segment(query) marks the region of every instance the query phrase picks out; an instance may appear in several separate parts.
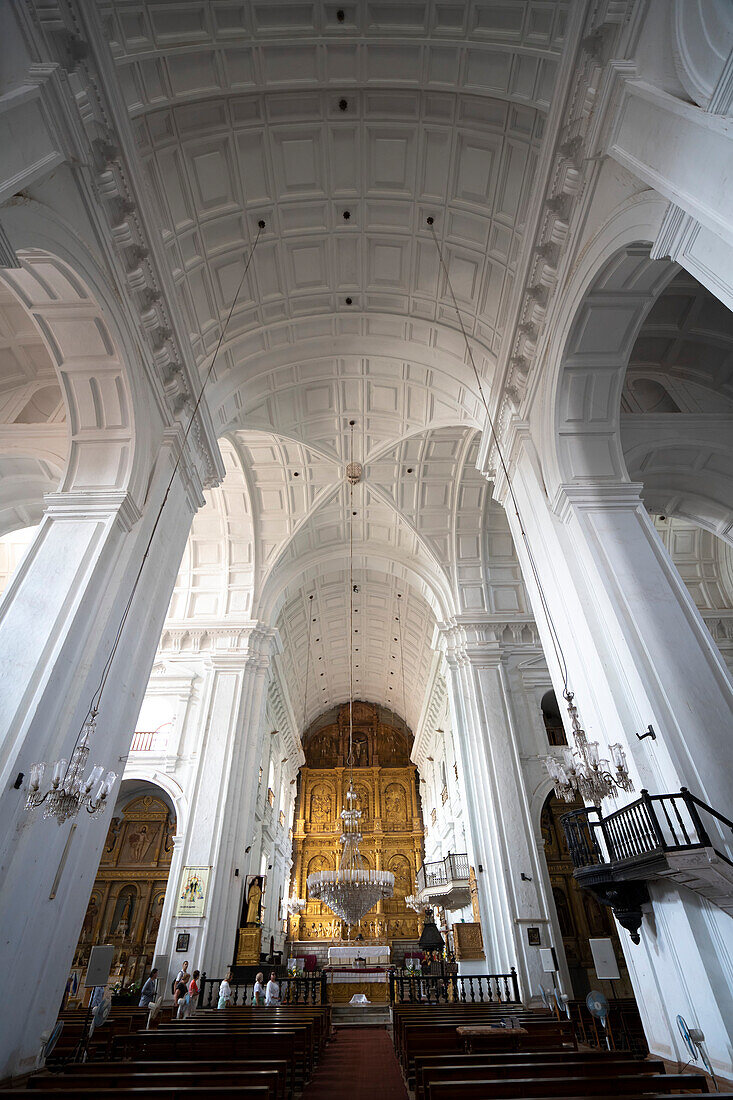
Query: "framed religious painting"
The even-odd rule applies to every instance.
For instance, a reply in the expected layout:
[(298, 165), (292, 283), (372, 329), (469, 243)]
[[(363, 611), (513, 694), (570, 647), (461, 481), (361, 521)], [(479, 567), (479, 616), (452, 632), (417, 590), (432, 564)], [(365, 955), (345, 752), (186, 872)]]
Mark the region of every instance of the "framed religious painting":
[(189, 949), (190, 938), (190, 934), (186, 932), (178, 933), (176, 939), (176, 945), (175, 949), (176, 953), (187, 953)]
[(208, 887), (210, 872), (210, 867), (184, 867), (177, 900), (176, 917), (204, 917), (208, 891)]

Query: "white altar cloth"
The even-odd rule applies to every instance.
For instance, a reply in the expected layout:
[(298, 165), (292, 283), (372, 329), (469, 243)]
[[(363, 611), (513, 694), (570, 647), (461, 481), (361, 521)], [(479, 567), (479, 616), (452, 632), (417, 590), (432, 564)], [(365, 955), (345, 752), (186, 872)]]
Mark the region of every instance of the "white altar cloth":
[(367, 965), (380, 965), (389, 964), (390, 958), (390, 945), (357, 945), (328, 947), (328, 962), (333, 965), (348, 965), (353, 963), (355, 959), (360, 958), (364, 959)]

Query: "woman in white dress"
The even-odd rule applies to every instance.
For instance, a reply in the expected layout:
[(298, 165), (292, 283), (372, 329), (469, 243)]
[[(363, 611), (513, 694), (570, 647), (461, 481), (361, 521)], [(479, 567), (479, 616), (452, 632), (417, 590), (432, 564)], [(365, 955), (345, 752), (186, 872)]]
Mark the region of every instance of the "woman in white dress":
[(253, 990), (253, 998), (252, 1002), (253, 1006), (259, 1006), (265, 1004), (266, 993), (264, 983), (264, 976), (261, 972), (256, 975), (255, 984)]
[(280, 989), (279, 984), (276, 980), (276, 976), (275, 972), (272, 972), (266, 988), (265, 1005), (274, 1007), (278, 1006), (280, 1001)]
[(230, 982), (232, 978), (232, 972), (230, 970), (220, 984), (217, 1009), (223, 1009), (231, 1005), (232, 1001), (232, 994)]

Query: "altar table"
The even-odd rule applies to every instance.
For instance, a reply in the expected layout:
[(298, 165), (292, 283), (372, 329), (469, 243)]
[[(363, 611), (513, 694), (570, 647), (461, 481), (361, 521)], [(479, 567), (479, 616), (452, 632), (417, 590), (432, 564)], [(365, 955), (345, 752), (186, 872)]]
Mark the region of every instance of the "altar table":
[(386, 1003), (389, 999), (388, 970), (378, 967), (340, 967), (326, 969), (327, 999), (329, 1003), (343, 1004), (350, 1002), (354, 994), (364, 994), (371, 1003)]
[(329, 947), (328, 952), (329, 963), (333, 965), (351, 965), (357, 958), (364, 959), (367, 964), (388, 965), (390, 960), (390, 945), (376, 945), (356, 944), (354, 945)]

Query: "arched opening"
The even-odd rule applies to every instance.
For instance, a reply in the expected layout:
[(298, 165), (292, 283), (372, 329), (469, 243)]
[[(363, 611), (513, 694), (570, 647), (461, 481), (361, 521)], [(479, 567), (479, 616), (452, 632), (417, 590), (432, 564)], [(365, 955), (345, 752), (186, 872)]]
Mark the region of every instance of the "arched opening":
[(557, 699), (554, 691), (550, 690), (543, 695), (540, 703), (543, 720), (549, 744), (555, 746), (567, 745), (567, 739)]
[(107, 991), (117, 1000), (136, 1004), (141, 983), (152, 966), (164, 904), (173, 850), (173, 837), (176, 831), (176, 816), (167, 794), (154, 784), (127, 779), (122, 785), (108, 831), (74, 956), (69, 985), (69, 1005), (84, 1003), (90, 992), (84, 985), (91, 947), (97, 944), (111, 944), (115, 948)]
[[(561, 819), (564, 814), (583, 807), (582, 799), (571, 803), (560, 800), (551, 792), (545, 800), (541, 815), (541, 829), (544, 842), (544, 856), (547, 863), (552, 899), (572, 986), (573, 997), (584, 1000), (590, 989), (599, 989), (612, 999), (617, 997), (630, 998), (633, 994), (618, 935), (609, 909), (600, 905), (588, 891), (581, 890), (573, 875), (573, 864), (567, 845)], [(593, 938), (611, 938), (621, 978), (614, 983), (597, 977), (589, 941)]]
[[(405, 954), (416, 950), (419, 936), (418, 914), (407, 906), (404, 898), (414, 892), (416, 874), (423, 861), (423, 822), (416, 767), (409, 760), (412, 732), (394, 712), (371, 703), (356, 700), (353, 705), (354, 784), (363, 816), (360, 823), (364, 865), (372, 869), (391, 871), (395, 875), (394, 896), (378, 902), (352, 931), (352, 937), (362, 936), (364, 943), (390, 944), (393, 960), (402, 960)], [(307, 900), (304, 910), (290, 918), (288, 945), (291, 956), (315, 956), (325, 963), (329, 946), (345, 940), (347, 927), (323, 902), (308, 896), (307, 877), (315, 871), (338, 867), (341, 851), (338, 826), (349, 780), (348, 757), (349, 706), (343, 705), (326, 710), (306, 729), (303, 739), (306, 762), (301, 769), (293, 835), (293, 864), (291, 892)]]

